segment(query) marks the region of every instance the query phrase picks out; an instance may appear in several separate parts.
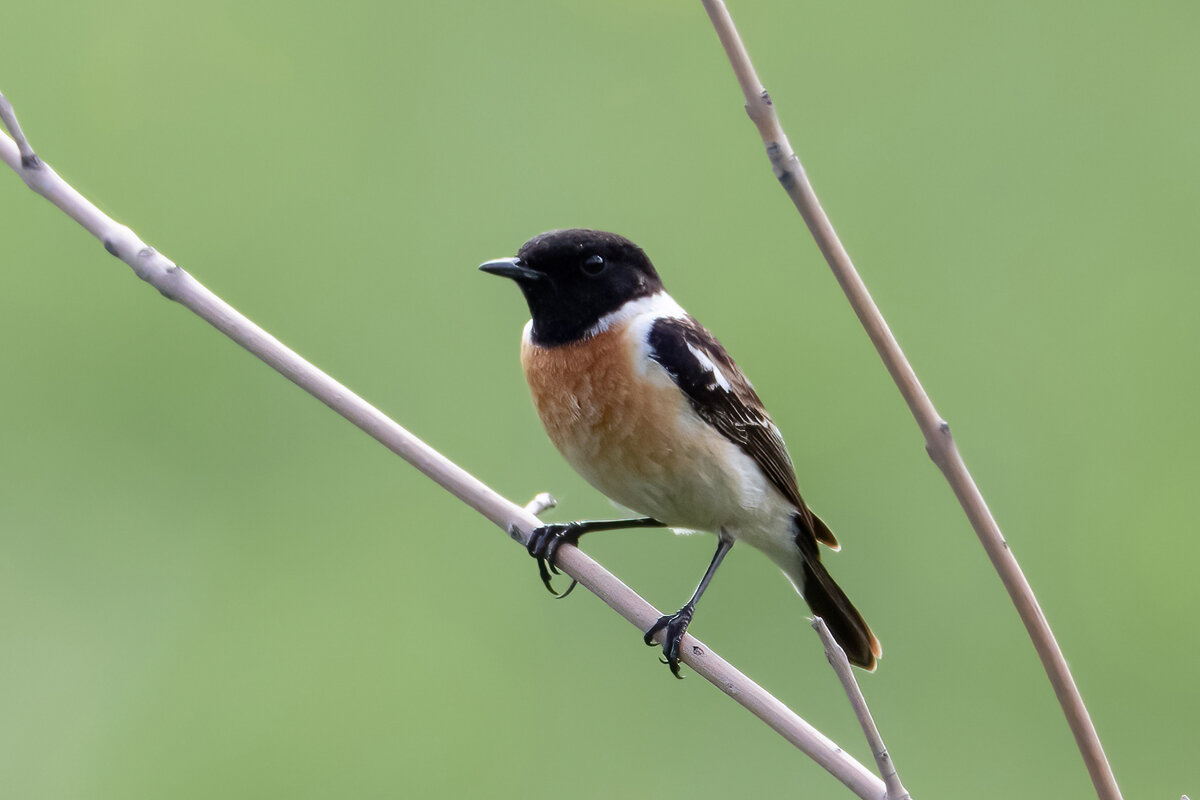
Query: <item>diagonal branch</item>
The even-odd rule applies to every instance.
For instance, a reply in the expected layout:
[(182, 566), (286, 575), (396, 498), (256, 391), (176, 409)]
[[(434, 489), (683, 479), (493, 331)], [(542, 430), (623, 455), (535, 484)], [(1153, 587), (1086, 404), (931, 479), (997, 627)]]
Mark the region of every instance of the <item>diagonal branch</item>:
[[(194, 277), (141, 240), (131, 229), (114, 221), (63, 180), (49, 165), (37, 158), (20, 129), (9, 102), (0, 93), (0, 120), (13, 138), (0, 134), (0, 156), (27, 184), (99, 239), (109, 253), (119, 258), (166, 297), (186, 307), (405, 460), (524, 545), (539, 521), (532, 511), (549, 507), (553, 500), (539, 495), (527, 509), (512, 503), (383, 414), (372, 405), (295, 353), (202, 285)], [(785, 705), (690, 634), (684, 638), (683, 661), (832, 774), (863, 800), (885, 800), (885, 787), (882, 781)], [(555, 565), (644, 632), (658, 619), (661, 613), (577, 547), (565, 546), (557, 552)]]
[(1098, 736), (1062, 652), (1030, 586), (959, 453), (948, 424), (940, 417), (874, 302), (818, 200), (804, 170), (787, 139), (770, 98), (757, 75), (723, 0), (702, 0), (745, 96), (746, 109), (762, 138), (775, 175), (796, 206), (925, 436), (927, 453), (944, 474), (1008, 592), (1032, 640), (1074, 736), (1100, 800), (1121, 800), (1120, 791)]
[(827, 659), (842, 684), (866, 738), (886, 787), (886, 800), (911, 800), (911, 796), (901, 782), (895, 765), (880, 734), (843, 648), (837, 644), (824, 620), (819, 616), (814, 616), (812, 626), (819, 635), (824, 645)]

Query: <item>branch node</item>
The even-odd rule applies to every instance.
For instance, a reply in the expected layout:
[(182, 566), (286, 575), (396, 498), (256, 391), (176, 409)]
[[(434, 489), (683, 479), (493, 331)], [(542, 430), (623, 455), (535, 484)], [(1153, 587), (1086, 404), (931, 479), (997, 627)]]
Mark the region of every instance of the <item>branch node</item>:
[(956, 449), (950, 425), (946, 420), (940, 419), (933, 425), (931, 433), (927, 435), (926, 451), (931, 460), (945, 473), (950, 460), (951, 453)]
[(766, 142), (766, 151), (775, 177), (783, 184), (785, 188), (794, 182), (788, 168), (788, 156), (782, 144), (777, 141)]

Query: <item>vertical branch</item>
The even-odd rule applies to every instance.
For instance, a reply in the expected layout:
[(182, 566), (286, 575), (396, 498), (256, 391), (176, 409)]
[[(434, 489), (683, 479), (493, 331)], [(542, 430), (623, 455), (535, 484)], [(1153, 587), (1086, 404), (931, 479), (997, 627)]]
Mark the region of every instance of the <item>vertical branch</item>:
[(866, 702), (844, 650), (836, 642), (821, 616), (814, 616), (812, 625), (822, 639), (827, 659), (841, 682), (866, 738), (886, 787), (886, 800), (911, 800), (911, 796), (900, 781), (898, 773)]
[(702, 0), (721, 41), (746, 100), (746, 110), (762, 136), (775, 176), (796, 206), (923, 433), (928, 454), (944, 474), (1022, 619), (1062, 708), (1099, 797), (1103, 800), (1120, 800), (1121, 794), (1092, 721), (1062, 652), (1030, 586), (959, 453), (948, 424), (940, 417), (877, 307), (830, 222), (784, 132), (770, 98), (757, 75), (723, 0)]

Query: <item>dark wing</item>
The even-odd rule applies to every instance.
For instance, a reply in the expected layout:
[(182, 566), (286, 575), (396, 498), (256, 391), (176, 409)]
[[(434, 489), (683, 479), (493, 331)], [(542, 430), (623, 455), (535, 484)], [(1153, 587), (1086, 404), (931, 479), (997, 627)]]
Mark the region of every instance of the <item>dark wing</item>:
[(749, 455), (770, 481), (798, 510), (802, 520), (817, 539), (837, 548), (836, 539), (807, 507), (800, 495), (791, 461), (780, 432), (770, 418), (751, 384), (716, 338), (692, 318), (659, 318), (651, 328), (648, 337), (651, 358), (664, 368), (687, 397), (692, 407), (700, 417)]

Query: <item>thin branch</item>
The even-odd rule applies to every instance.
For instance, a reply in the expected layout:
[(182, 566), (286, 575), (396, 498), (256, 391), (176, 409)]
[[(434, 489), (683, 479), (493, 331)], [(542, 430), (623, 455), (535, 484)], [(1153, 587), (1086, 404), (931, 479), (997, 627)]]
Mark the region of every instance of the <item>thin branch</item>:
[(909, 407), (925, 438), (927, 453), (944, 474), (1008, 592), (1032, 640), (1068, 722), (1100, 800), (1121, 800), (1120, 791), (1098, 736), (1062, 652), (1032, 590), (959, 453), (948, 424), (940, 417), (890, 330), (834, 230), (780, 124), (770, 97), (760, 82), (723, 0), (702, 0), (746, 98), (746, 109), (762, 138), (775, 175), (796, 206), (854, 310)]
[[(62, 179), (49, 165), (34, 156), (7, 101), (0, 93), (0, 119), (18, 142), (0, 134), (0, 157), (30, 186), (99, 239), (109, 253), (119, 258), (166, 297), (186, 307), (405, 460), (524, 545), (531, 530), (541, 524), (532, 510), (547, 507), (548, 496), (535, 498), (529, 510), (513, 504), (274, 338), (202, 285), (188, 273), (141, 240), (132, 230), (112, 220)], [(885, 800), (885, 786), (877, 777), (785, 705), (690, 634), (684, 639), (683, 661), (832, 774), (863, 800)], [(649, 629), (661, 613), (578, 548), (567, 545), (557, 552), (556, 565), (642, 631)]]
[(22, 166), (28, 168), (37, 166), (38, 160), (36, 155), (27, 140), (16, 118), (15, 112), (11, 104), (4, 95), (0, 92), (0, 122), (11, 135), (18, 148)]
[(866, 738), (886, 787), (886, 800), (911, 800), (911, 796), (901, 783), (898, 773), (880, 734), (843, 648), (837, 644), (824, 620), (819, 616), (814, 616), (812, 626), (819, 635), (824, 645), (827, 659), (841, 682)]
[(557, 499), (545, 491), (536, 495), (524, 508), (524, 510), (535, 517), (539, 516), (546, 511), (557, 507)]

